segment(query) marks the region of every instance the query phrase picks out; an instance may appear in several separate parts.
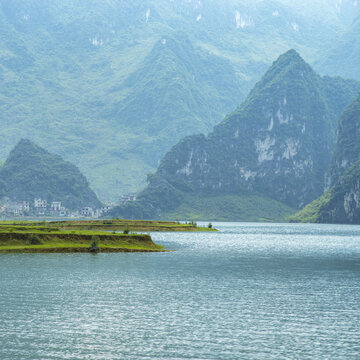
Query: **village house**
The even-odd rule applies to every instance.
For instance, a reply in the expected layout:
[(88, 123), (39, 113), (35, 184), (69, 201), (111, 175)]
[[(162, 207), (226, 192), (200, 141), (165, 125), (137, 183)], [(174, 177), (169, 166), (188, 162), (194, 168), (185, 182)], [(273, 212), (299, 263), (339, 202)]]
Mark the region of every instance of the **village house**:
[(60, 211), (62, 206), (61, 207), (61, 202), (59, 201), (54, 201), (52, 202), (51, 203), (51, 211), (56, 212)]
[(50, 207), (50, 211), (51, 215), (55, 216), (59, 216), (63, 217), (67, 215), (67, 211), (65, 207), (63, 206), (62, 205), (61, 201), (52, 201)]
[(10, 215), (14, 215), (16, 216), (21, 214), (22, 212), (21, 207), (22, 206), (16, 203), (9, 203), (6, 207), (6, 213)]
[(92, 217), (94, 216), (94, 212), (92, 208), (90, 207), (83, 207), (80, 212), (80, 215), (86, 217)]
[(70, 211), (64, 207), (61, 201), (52, 201), (48, 203), (47, 200), (40, 198), (34, 198), (33, 202), (23, 201), (18, 202), (4, 196), (1, 200), (2, 204), (1, 203), (0, 213), (3, 216), (27, 216), (29, 215), (43, 217), (43, 216), (64, 217), (71, 217), (75, 218), (80, 217), (95, 217), (99, 218), (109, 211), (113, 206), (108, 204), (102, 207), (97, 209), (87, 206), (75, 211)]
[(3, 202), (1, 209), (1, 213), (10, 216), (20, 216), (24, 215), (25, 212), (29, 212), (30, 210), (30, 203), (25, 201), (20, 202), (11, 200), (10, 198), (6, 197), (5, 197), (0, 200)]
[(37, 198), (35, 199), (34, 200), (34, 204), (35, 214), (39, 216), (44, 216), (46, 212), (47, 208), (47, 200), (41, 199), (42, 198)]
[(21, 213), (22, 212), (30, 212), (30, 202), (24, 201), (23, 201), (19, 204), (20, 206)]
[(67, 212), (65, 207), (63, 206), (61, 206), (59, 212), (59, 216), (63, 217), (67, 215)]
[(42, 198), (38, 198), (34, 199), (34, 207), (35, 209), (39, 209), (46, 210), (47, 206), (47, 200), (41, 199)]

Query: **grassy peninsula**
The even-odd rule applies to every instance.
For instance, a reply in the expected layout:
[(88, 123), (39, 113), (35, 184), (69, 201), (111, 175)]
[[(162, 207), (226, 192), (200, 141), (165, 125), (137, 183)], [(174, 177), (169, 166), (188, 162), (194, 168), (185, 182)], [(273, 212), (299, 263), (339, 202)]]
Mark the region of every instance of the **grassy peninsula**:
[(20, 226), (30, 226), (34, 227), (39, 226), (45, 226), (51, 228), (57, 228), (61, 230), (69, 230), (106, 231), (113, 231), (134, 232), (138, 231), (143, 232), (179, 232), (218, 231), (211, 227), (203, 227), (197, 226), (196, 222), (182, 223), (170, 221), (158, 221), (136, 220), (108, 219), (110, 220), (82, 220), (60, 221), (52, 221), (48, 222), (42, 221), (14, 221), (0, 222), (0, 227), (5, 225)]
[(164, 251), (163, 247), (155, 244), (152, 240), (150, 235), (142, 234), (134, 234), (112, 233), (103, 231), (63, 230), (54, 226), (40, 226), (36, 224), (28, 226), (23, 224), (19, 225), (0, 223), (0, 253), (18, 252), (23, 253), (64, 253), (87, 252), (155, 252)]
[(156, 245), (152, 240), (150, 235), (131, 233), (135, 231), (148, 232), (154, 232), (161, 231), (165, 232), (204, 231), (218, 231), (210, 227), (197, 227), (196, 223), (185, 223), (158, 221), (128, 220), (112, 219), (114, 220), (99, 220), (57, 221), (48, 222), (44, 221), (0, 221), (0, 253), (9, 252), (26, 252), (30, 253), (47, 252), (56, 252), (60, 253), (75, 252), (152, 252), (165, 251), (162, 246)]

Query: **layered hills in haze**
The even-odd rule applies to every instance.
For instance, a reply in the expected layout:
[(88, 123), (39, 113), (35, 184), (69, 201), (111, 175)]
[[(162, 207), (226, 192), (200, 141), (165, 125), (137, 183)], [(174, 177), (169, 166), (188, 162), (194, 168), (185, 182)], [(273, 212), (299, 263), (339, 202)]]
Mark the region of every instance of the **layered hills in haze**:
[[(358, 8), (352, 0), (309, 1), (272, 0), (266, 1), (232, 0), (221, 1), (163, 0), (127, 1), (123, 0), (91, 1), (0, 0), (0, 116), (1, 136), (0, 160), (4, 161), (12, 148), (21, 138), (29, 138), (45, 148), (76, 164), (87, 177), (101, 199), (117, 201), (122, 194), (137, 191), (145, 185), (146, 174), (155, 170), (164, 154), (183, 137), (199, 132), (207, 133), (241, 102), (271, 63), (282, 53), (294, 47), (311, 63), (318, 62), (317, 70), (330, 75), (327, 65), (321, 65), (327, 49), (345, 37)], [(348, 67), (346, 58), (331, 70), (338, 74), (339, 69)]]
[(327, 74), (335, 74), (347, 78), (360, 79), (360, 69), (359, 65), (360, 53), (360, 15), (354, 21), (346, 32), (337, 40), (335, 40), (331, 47), (326, 51), (316, 63), (316, 68)]
[(94, 192), (91, 190), (87, 181), (76, 166), (64, 160), (59, 156), (50, 153), (28, 140), (22, 139), (13, 149), (5, 163), (0, 169), (0, 196), (4, 196), (17, 201), (25, 201), (32, 202), (36, 198), (41, 198), (47, 200), (49, 204), (52, 201), (60, 201), (67, 208), (71, 210), (78, 210), (86, 206), (97, 208), (101, 206), (101, 204)]
[[(293, 209), (299, 209), (322, 194), (325, 186), (325, 178), (331, 162), (331, 155), (338, 125), (338, 119), (345, 107), (356, 97), (360, 90), (360, 82), (338, 78), (319, 77), (295, 50), (289, 50), (278, 59), (255, 86), (243, 104), (223, 120), (208, 136), (198, 135), (185, 138), (170, 150), (162, 161), (156, 173), (148, 178), (149, 186), (138, 196), (138, 201), (115, 209), (112, 215), (127, 217), (196, 217), (215, 218), (221, 216), (228, 220), (249, 220), (249, 214), (239, 203), (252, 203), (251, 211), (266, 219), (277, 220), (289, 213)], [(210, 215), (207, 211), (216, 207), (219, 213)], [(253, 211), (257, 207), (262, 210)]]
[[(232, 106), (243, 98), (240, 82), (237, 78), (234, 70), (229, 61), (195, 48), (186, 35), (180, 33), (165, 37), (158, 41), (150, 53), (143, 61), (140, 68), (133, 73), (125, 82), (122, 88), (113, 88), (114, 93), (126, 89), (129, 94), (124, 102), (119, 102), (112, 105), (104, 116), (113, 119), (113, 126), (117, 128), (130, 129), (127, 131), (139, 132), (152, 141), (145, 141), (137, 151), (145, 161), (155, 167), (166, 149), (167, 151), (173, 144), (174, 138), (181, 137), (201, 131), (207, 131), (210, 124), (215, 124)], [(135, 139), (131, 153), (141, 145)]]

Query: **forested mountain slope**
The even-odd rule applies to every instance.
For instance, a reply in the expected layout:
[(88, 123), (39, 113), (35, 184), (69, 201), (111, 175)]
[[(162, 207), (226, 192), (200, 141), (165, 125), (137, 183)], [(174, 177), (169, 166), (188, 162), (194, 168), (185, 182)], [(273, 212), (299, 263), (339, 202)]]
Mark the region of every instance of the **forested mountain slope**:
[(5, 163), (0, 169), (0, 196), (5, 196), (12, 200), (33, 202), (35, 198), (41, 198), (47, 200), (49, 204), (52, 201), (60, 201), (67, 208), (73, 210), (78, 210), (86, 206), (97, 208), (101, 205), (94, 192), (90, 189), (87, 181), (76, 166), (64, 160), (59, 156), (50, 153), (28, 140), (22, 139), (13, 149)]
[[(175, 212), (189, 193), (193, 197), (215, 195), (259, 194), (293, 208), (300, 208), (321, 195), (325, 186), (325, 177), (330, 165), (338, 118), (344, 107), (354, 99), (360, 90), (360, 82), (318, 76), (296, 51), (290, 50), (278, 59), (255, 86), (244, 103), (220, 123), (209, 136), (199, 135), (184, 138), (166, 154), (157, 171), (149, 180), (150, 184), (140, 195), (138, 202), (117, 208), (113, 213), (126, 217), (166, 217), (168, 212)], [(233, 221), (240, 215), (233, 214)]]
[(310, 61), (315, 60), (319, 53), (342, 34), (356, 12), (353, 2), (333, 0), (315, 3), (308, 1), (252, 1), (246, 0), (209, 1), (181, 0), (177, 1), (155, 0), (132, 2), (123, 0), (91, 1), (0, 0), (0, 115), (1, 137), (0, 160), (4, 160), (13, 146), (24, 136), (71, 161), (80, 167), (103, 200), (117, 200), (122, 193), (139, 190), (144, 183), (147, 174), (155, 169), (162, 156), (183, 136), (208, 131), (243, 100), (245, 96), (273, 60), (281, 53), (292, 47), (297, 49)]

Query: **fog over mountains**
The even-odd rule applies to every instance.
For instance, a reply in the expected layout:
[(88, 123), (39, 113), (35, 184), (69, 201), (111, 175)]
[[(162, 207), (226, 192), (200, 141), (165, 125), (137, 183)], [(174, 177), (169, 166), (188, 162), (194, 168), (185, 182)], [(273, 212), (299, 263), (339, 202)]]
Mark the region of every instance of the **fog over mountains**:
[(22, 138), (28, 138), (77, 165), (85, 175), (101, 200), (117, 201), (122, 194), (141, 190), (145, 185), (146, 175), (155, 171), (164, 155), (184, 136), (209, 132), (244, 101), (249, 92), (279, 55), (293, 48), (321, 75), (339, 75), (347, 78), (360, 79), (359, 67), (356, 66), (360, 47), (359, 4), (355, 1), (338, 0), (318, 1), (234, 1), (151, 0), (131, 2), (122, 0), (90, 1), (0, 0), (0, 114), (1, 137), (0, 160), (4, 162), (12, 147)]
[[(143, 218), (172, 217), (174, 213), (180, 218), (187, 218), (196, 214), (198, 218), (204, 218), (225, 216), (224, 210), (218, 205), (218, 213), (208, 214), (209, 204), (200, 209), (197, 205), (201, 199), (208, 199), (216, 195), (225, 207), (228, 202), (226, 195), (242, 196), (238, 202), (246, 202), (249, 196), (256, 194), (264, 198), (270, 198), (288, 207), (299, 209), (323, 194), (327, 172), (329, 171), (339, 117), (347, 105), (351, 103), (360, 91), (360, 82), (338, 78), (320, 77), (300, 56), (296, 51), (291, 50), (279, 57), (256, 85), (242, 105), (228, 116), (206, 137), (202, 135), (191, 136), (182, 140), (167, 153), (156, 172), (149, 180), (149, 185), (139, 196), (138, 201), (115, 209), (113, 214), (125, 217)], [(242, 216), (250, 217), (246, 209), (231, 210), (227, 213), (226, 220), (243, 220)], [(270, 203), (266, 212), (262, 204), (256, 212), (263, 212), (263, 217), (269, 220), (280, 220), (274, 212), (274, 205)], [(196, 206), (201, 213), (193, 213)], [(183, 208), (186, 201), (187, 209)]]

